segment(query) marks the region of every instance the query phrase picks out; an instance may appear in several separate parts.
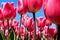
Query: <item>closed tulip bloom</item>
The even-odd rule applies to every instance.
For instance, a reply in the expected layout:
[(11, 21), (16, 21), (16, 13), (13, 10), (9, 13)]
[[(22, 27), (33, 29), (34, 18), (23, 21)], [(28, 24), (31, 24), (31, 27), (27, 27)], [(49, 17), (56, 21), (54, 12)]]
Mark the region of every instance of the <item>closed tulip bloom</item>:
[(28, 11), (31, 12), (37, 12), (42, 6), (43, 0), (27, 0), (28, 2)]
[(19, 22), (18, 22), (15, 20), (12, 21), (12, 26), (18, 26)]
[(29, 27), (32, 23), (32, 18), (31, 18), (28, 16), (24, 15), (23, 17), (22, 15), (22, 23), (25, 27)]
[(22, 27), (20, 27), (19, 31), (21, 36), (24, 36), (25, 34), (24, 28)]
[(27, 27), (29, 32), (32, 32), (34, 29), (34, 24), (31, 25)]
[(46, 18), (41, 18), (43, 17), (39, 18), (36, 18), (38, 28), (39, 27), (40, 29), (40, 27), (44, 27), (45, 25)]
[(46, 17), (47, 18), (52, 21), (52, 22), (56, 24), (60, 24), (60, 0), (43, 0), (44, 8), (44, 13)]
[[(16, 13), (16, 9), (14, 7), (14, 3), (12, 2), (8, 3), (10, 2), (4, 2), (6, 3), (2, 3), (2, 9), (3, 15), (5, 19), (10, 19), (13, 13), (14, 15)], [(4, 12), (3, 13), (3, 11), (4, 11)], [(13, 17), (12, 16), (12, 18), (13, 18)]]
[(2, 9), (0, 7), (0, 20), (4, 20), (3, 19)]
[(26, 13), (26, 7), (27, 9), (26, 4), (27, 4), (26, 0), (18, 0), (18, 2), (17, 9), (19, 14), (22, 14)]
[[(49, 28), (49, 32), (47, 27), (46, 29), (45, 27), (44, 32), (44, 34), (47, 38), (48, 36), (49, 35), (49, 37), (54, 37), (54, 36), (57, 32), (58, 31), (54, 28)], [(49, 34), (48, 34), (48, 33), (49, 33)]]
[(51, 26), (52, 24), (50, 20), (46, 19), (46, 23), (45, 21), (46, 26)]

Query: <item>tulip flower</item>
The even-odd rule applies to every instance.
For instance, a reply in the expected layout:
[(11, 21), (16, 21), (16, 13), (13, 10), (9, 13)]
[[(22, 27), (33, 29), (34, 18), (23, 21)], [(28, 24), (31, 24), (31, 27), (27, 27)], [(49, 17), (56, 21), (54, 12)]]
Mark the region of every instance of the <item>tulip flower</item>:
[(20, 34), (19, 32), (21, 39), (19, 40), (24, 40), (25, 34), (24, 28), (22, 27), (20, 27), (19, 30)]
[(59, 29), (60, 31), (60, 0), (52, 0), (54, 1), (50, 0), (43, 0), (44, 9), (44, 13), (47, 19), (48, 19), (57, 25), (57, 31), (58, 35), (57, 40), (59, 40), (60, 38), (59, 39), (60, 34), (59, 36), (60, 32)]
[(44, 28), (45, 24), (46, 18), (39, 17), (41, 18), (36, 18), (37, 25), (39, 30), (42, 32)]
[(32, 32), (34, 29), (34, 24), (33, 24), (27, 28), (29, 32)]
[(24, 15), (22, 17), (22, 23), (25, 27), (29, 27), (32, 23), (32, 18), (28, 17), (30, 16)]
[(51, 21), (47, 19), (46, 18), (46, 22), (45, 23), (47, 27), (48, 25), (48, 27), (52, 25)]
[(34, 31), (34, 24), (30, 25), (32, 26), (27, 27), (27, 29), (30, 33), (30, 38), (29, 36), (30, 40), (31, 40), (31, 32)]
[(2, 9), (0, 7), (0, 20), (4, 20), (3, 19)]
[(17, 9), (19, 14), (23, 14), (26, 13), (26, 5), (27, 7), (26, 3), (27, 4), (26, 0), (18, 0), (18, 4)]
[(36, 22), (38, 27), (41, 28), (39, 27), (44, 27), (45, 25), (46, 18), (45, 18), (39, 17), (41, 18), (36, 18)]
[[(48, 26), (48, 31), (49, 31), (49, 26), (51, 26), (52, 24), (50, 20), (46, 19), (45, 25)], [(48, 37), (49, 40), (49, 37)], [(49, 33), (48, 33), (49, 34)], [(49, 36), (49, 35), (48, 35)]]
[(46, 29), (45, 27), (44, 31), (44, 35), (48, 38), (51, 37), (52, 39), (57, 32), (55, 28), (49, 28), (49, 32), (47, 27)]
[[(34, 31), (35, 29), (35, 33), (34, 33), (36, 37), (36, 27), (35, 16), (35, 12), (37, 12), (42, 6), (43, 0), (27, 0), (28, 6), (28, 11), (33, 13), (34, 23), (35, 24), (34, 27), (35, 25)], [(35, 38), (35, 40), (36, 40), (36, 39)]]
[(36, 12), (41, 8), (43, 1), (44, 0), (27, 0), (28, 2), (28, 11), (31, 12)]
[(46, 18), (41, 18), (43, 17), (39, 18), (36, 19), (38, 28), (41, 33), (40, 32), (41, 36), (41, 40), (43, 39), (43, 33), (42, 33), (44, 29)]
[(20, 21), (20, 27), (21, 25), (22, 14), (25, 14), (27, 10), (27, 6), (26, 3), (27, 5), (26, 0), (18, 0), (18, 2), (17, 9), (19, 14), (21, 14)]
[(18, 26), (19, 22), (18, 22), (15, 20), (12, 21), (12, 26)]
[(22, 15), (22, 23), (25, 27), (26, 34), (27, 36), (27, 28), (31, 26), (32, 24), (32, 18), (31, 18), (27, 15)]
[[(13, 2), (9, 3), (10, 2), (4, 2), (6, 3), (2, 3), (2, 11), (3, 13), (2, 13), (4, 17), (4, 19), (8, 19), (13, 18), (12, 15), (12, 14), (16, 14), (16, 9), (14, 7), (14, 3)], [(5, 12), (3, 12), (3, 11), (4, 11)]]
[(25, 35), (25, 32), (23, 27), (20, 27), (19, 32), (20, 30), (20, 35), (23, 36)]

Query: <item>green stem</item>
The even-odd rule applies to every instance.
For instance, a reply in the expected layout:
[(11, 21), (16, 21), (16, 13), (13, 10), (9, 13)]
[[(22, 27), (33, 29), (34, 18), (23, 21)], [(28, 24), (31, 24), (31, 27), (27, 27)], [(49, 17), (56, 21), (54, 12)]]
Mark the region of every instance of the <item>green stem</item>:
[(33, 17), (34, 23), (34, 40), (36, 40), (36, 22), (35, 17), (36, 19), (35, 14), (36, 13), (33, 13)]
[(21, 26), (22, 19), (22, 15), (21, 13), (20, 20), (20, 28)]

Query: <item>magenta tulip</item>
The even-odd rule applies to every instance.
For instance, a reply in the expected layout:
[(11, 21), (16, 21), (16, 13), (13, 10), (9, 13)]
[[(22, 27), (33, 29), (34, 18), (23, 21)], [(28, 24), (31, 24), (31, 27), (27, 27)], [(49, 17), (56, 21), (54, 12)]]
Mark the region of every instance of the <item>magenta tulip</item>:
[(29, 27), (32, 23), (32, 18), (28, 17), (30, 16), (24, 15), (22, 17), (22, 23), (25, 27)]
[(4, 20), (3, 19), (2, 9), (0, 7), (0, 20)]
[(14, 20), (12, 22), (12, 26), (18, 26), (19, 22), (18, 22)]
[(60, 35), (60, 0), (43, 0), (44, 9), (44, 13), (47, 19), (48, 19), (57, 25), (57, 36), (58, 34), (57, 40), (59, 40), (60, 39), (59, 35), (60, 37), (59, 33)]
[[(9, 3), (10, 2), (4, 2), (6, 3), (2, 3), (2, 12), (4, 13), (2, 13), (4, 17), (4, 19), (8, 19), (13, 18), (15, 17), (12, 17), (16, 14), (16, 9), (14, 7), (14, 3), (13, 2)], [(11, 15), (13, 14), (13, 16)]]
[(21, 26), (19, 30), (20, 32), (20, 36), (24, 36), (25, 34), (24, 28), (22, 27)]
[(52, 24), (50, 20), (46, 19), (46, 23), (45, 21), (46, 26), (51, 26)]
[(27, 0), (28, 2), (28, 11), (31, 12), (36, 12), (41, 8), (43, 1), (44, 0)]
[[(54, 1), (50, 0), (44, 0), (44, 10), (45, 16), (53, 22), (57, 24), (60, 24), (60, 5), (59, 7), (60, 1), (58, 0), (52, 0)], [(56, 4), (56, 2), (57, 2), (57, 3)]]
[(43, 17), (39, 18), (36, 18), (36, 22), (38, 27), (40, 28), (45, 26), (45, 24), (46, 18), (41, 18)]
[(26, 5), (27, 7), (26, 3), (27, 4), (26, 0), (18, 0), (18, 4), (17, 9), (19, 14), (23, 14), (26, 13)]

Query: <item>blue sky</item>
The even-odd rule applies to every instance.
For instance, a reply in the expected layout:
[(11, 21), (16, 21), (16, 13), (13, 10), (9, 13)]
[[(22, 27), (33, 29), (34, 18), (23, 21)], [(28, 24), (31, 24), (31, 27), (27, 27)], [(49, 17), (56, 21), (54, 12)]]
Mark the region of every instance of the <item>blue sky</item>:
[[(37, 12), (36, 13), (36, 17), (41, 17), (39, 16), (45, 17), (44, 14), (43, 7)], [(1, 3), (4, 2), (14, 2), (14, 6), (17, 7), (17, 1), (19, 0), (0, 0), (0, 6), (1, 8)], [(20, 19), (20, 16), (16, 10), (16, 16), (15, 21), (16, 19), (19, 23)], [(32, 13), (27, 12), (27, 16), (28, 14), (31, 18), (32, 16), (33, 18)], [(53, 27), (55, 27), (54, 23), (51, 27), (55, 28)]]

